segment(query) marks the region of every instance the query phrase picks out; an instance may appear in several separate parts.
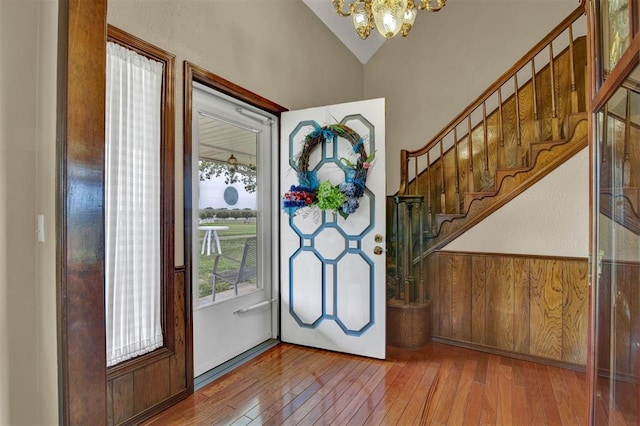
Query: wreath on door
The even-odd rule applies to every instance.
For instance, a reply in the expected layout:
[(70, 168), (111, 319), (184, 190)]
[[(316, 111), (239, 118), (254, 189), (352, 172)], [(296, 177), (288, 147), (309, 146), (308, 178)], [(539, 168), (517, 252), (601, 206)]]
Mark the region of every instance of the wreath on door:
[[(339, 214), (345, 219), (359, 208), (359, 199), (363, 196), (366, 185), (367, 174), (375, 155), (375, 151), (368, 155), (365, 149), (363, 139), (351, 128), (342, 124), (333, 124), (321, 127), (316, 125), (314, 130), (305, 136), (302, 150), (299, 155), (296, 163), (292, 165), (297, 174), (298, 185), (292, 185), (282, 198), (282, 209), (291, 216), (295, 216), (302, 209), (308, 207), (316, 207), (323, 211), (327, 210)], [(328, 180), (319, 183), (316, 170), (309, 170), (309, 159), (312, 151), (326, 141), (333, 141), (339, 137), (344, 138), (351, 144), (354, 161), (344, 157), (340, 158), (341, 167), (345, 172), (345, 180), (336, 186)]]

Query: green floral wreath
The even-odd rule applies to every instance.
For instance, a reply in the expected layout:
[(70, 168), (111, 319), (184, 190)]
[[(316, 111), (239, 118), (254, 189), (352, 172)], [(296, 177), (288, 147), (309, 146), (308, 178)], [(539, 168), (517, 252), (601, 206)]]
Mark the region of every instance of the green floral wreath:
[[(363, 196), (366, 185), (367, 173), (375, 156), (375, 152), (368, 156), (366, 152), (363, 139), (353, 130), (344, 124), (334, 124), (321, 127), (316, 125), (315, 130), (305, 136), (303, 147), (296, 164), (291, 165), (297, 173), (298, 185), (292, 185), (288, 192), (284, 194), (282, 201), (282, 209), (291, 216), (295, 216), (304, 207), (316, 206), (322, 210), (330, 210), (336, 212), (345, 218), (356, 211), (359, 206), (359, 199)], [(333, 140), (337, 137), (342, 137), (349, 141), (356, 159), (355, 163), (341, 156), (340, 161), (345, 171), (345, 181), (334, 186), (329, 180), (319, 183), (315, 170), (309, 170), (309, 158), (313, 149), (326, 141)]]

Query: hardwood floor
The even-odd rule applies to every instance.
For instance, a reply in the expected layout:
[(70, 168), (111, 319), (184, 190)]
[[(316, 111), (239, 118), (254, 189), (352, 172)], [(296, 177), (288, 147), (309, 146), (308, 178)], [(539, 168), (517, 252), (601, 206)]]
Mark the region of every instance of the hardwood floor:
[(425, 348), (414, 352), (388, 348), (386, 361), (376, 360), (285, 344), (280, 344), (216, 381), (201, 389), (184, 401), (144, 423), (148, 425), (295, 425), (347, 425), (402, 425), (435, 424), (468, 425), (586, 425), (585, 374), (436, 343), (431, 343)]

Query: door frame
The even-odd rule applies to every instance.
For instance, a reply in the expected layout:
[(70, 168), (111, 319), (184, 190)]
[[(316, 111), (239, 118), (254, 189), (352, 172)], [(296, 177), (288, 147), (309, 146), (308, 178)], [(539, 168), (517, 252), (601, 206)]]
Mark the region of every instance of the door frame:
[[(193, 279), (192, 272), (193, 264), (193, 214), (192, 210), (193, 200), (192, 169), (193, 133), (191, 125), (185, 123), (192, 123), (193, 117), (192, 105), (193, 101), (193, 82), (197, 82), (203, 85), (250, 105), (272, 114), (280, 119), (280, 115), (287, 109), (237, 85), (188, 61), (184, 61), (183, 84), (184, 94), (183, 143), (184, 233), (185, 285), (187, 290), (186, 295), (189, 313), (187, 317), (187, 377), (193, 377), (194, 373), (193, 356), (193, 287), (192, 283)], [(278, 270), (277, 265), (273, 270), (272, 276), (277, 276)], [(278, 235), (278, 228), (273, 228), (273, 235)], [(193, 379), (190, 383), (190, 392), (193, 392)]]
[[(193, 228), (191, 254), (193, 330), (194, 376), (199, 387), (203, 377), (209, 377), (211, 373), (221, 365), (265, 342), (278, 338), (277, 318), (272, 300), (276, 299), (278, 276), (273, 269), (277, 264), (274, 256), (278, 251), (273, 243), (277, 240), (273, 234), (278, 229), (273, 225), (279, 210), (274, 208), (275, 178), (279, 160), (273, 154), (278, 152), (278, 117), (196, 82), (185, 82), (192, 86), (192, 120), (183, 124), (192, 128), (191, 153), (192, 166), (191, 187), (192, 208), (191, 217)], [(255, 290), (245, 294), (241, 292), (232, 297), (210, 299), (202, 304), (199, 286), (211, 271), (205, 272), (200, 262), (204, 260), (200, 252), (205, 248), (199, 241), (200, 213), (203, 206), (201, 196), (199, 162), (202, 158), (202, 143), (210, 144), (202, 139), (202, 117), (243, 131), (251, 141), (251, 146), (233, 147), (240, 163), (253, 162), (257, 167), (255, 171), (256, 191), (245, 193), (255, 200), (257, 210), (255, 236)], [(263, 307), (249, 315), (234, 315), (240, 310), (259, 305)], [(251, 153), (252, 160), (240, 157)], [(236, 254), (234, 259), (240, 259), (240, 254)], [(215, 324), (226, 324), (216, 328)]]

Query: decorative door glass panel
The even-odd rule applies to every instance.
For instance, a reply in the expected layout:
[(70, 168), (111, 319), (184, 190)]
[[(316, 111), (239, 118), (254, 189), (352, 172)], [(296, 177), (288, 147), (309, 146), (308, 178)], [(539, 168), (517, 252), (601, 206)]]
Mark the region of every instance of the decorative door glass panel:
[(637, 68), (612, 96), (601, 112), (596, 115), (598, 128), (596, 140), (598, 153), (597, 177), (599, 185), (597, 222), (598, 226), (598, 245), (594, 260), (598, 262), (598, 277), (594, 290), (596, 339), (595, 346), (595, 358), (596, 376), (594, 405), (592, 413), (595, 418), (595, 424), (637, 424), (638, 408), (638, 385), (640, 337), (640, 215), (640, 92), (636, 84), (638, 69)]
[(614, 68), (629, 45), (630, 39), (629, 0), (605, 0), (600, 3), (602, 42), (603, 55), (602, 55), (604, 70), (608, 73)]

